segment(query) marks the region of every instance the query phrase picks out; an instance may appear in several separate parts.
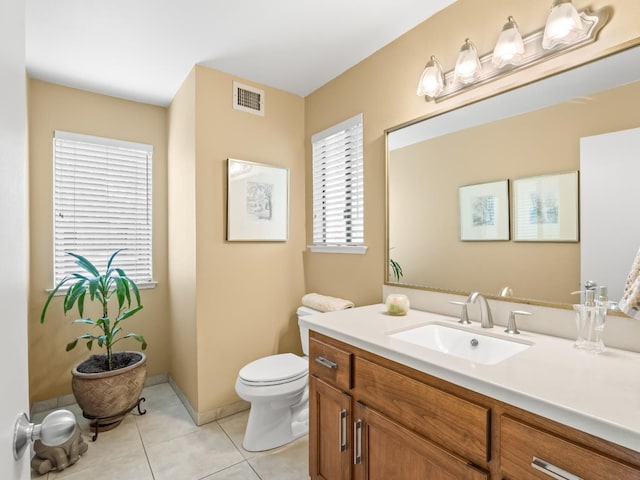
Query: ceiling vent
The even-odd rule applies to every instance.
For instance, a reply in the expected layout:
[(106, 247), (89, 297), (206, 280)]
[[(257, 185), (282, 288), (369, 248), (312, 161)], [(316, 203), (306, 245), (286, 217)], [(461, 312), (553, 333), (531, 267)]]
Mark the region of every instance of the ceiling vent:
[(233, 83), (233, 107), (234, 109), (258, 115), (264, 116), (265, 95), (263, 90), (242, 84), (235, 81)]

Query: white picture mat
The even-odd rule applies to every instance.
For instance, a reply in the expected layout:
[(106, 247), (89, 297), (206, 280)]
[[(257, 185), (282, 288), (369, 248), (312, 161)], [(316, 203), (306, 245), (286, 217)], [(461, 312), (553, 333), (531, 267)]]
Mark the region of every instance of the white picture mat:
[(514, 241), (577, 242), (579, 234), (578, 225), (578, 172), (563, 173), (518, 179), (513, 181), (513, 207)]
[(459, 187), (460, 240), (467, 241), (509, 240), (509, 199), (508, 180), (499, 181)]
[(229, 158), (228, 163), (227, 228), (227, 241), (286, 241), (288, 237), (289, 183), (289, 169)]

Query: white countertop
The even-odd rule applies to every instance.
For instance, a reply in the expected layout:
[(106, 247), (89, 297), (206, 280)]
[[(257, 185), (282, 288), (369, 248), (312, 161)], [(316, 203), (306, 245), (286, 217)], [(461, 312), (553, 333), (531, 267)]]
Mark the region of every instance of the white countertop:
[[(626, 351), (608, 348), (606, 352), (596, 355), (574, 348), (572, 341), (523, 331), (515, 338), (533, 343), (531, 347), (495, 365), (483, 365), (391, 338), (389, 334), (435, 321), (457, 325), (457, 318), (411, 309), (406, 316), (393, 316), (386, 314), (384, 303), (334, 312), (300, 317), (300, 324), (320, 333), (450, 382), (640, 452), (640, 354)], [(467, 328), (480, 334), (489, 334), (509, 338), (514, 337), (503, 333), (504, 327), (497, 326), (492, 329), (482, 329), (476, 321)]]

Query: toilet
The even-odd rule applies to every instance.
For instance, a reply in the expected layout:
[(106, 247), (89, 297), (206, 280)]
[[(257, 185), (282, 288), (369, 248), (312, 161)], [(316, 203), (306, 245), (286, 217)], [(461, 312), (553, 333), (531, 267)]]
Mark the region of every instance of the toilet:
[[(240, 398), (251, 403), (249, 417), (243, 441), (243, 448), (248, 451), (264, 451), (284, 445), (308, 433), (308, 328), (299, 326), (300, 335), (304, 357), (289, 353), (273, 355), (255, 360), (240, 369), (236, 382), (235, 389)], [(298, 319), (303, 316), (321, 312), (301, 305), (297, 310)]]

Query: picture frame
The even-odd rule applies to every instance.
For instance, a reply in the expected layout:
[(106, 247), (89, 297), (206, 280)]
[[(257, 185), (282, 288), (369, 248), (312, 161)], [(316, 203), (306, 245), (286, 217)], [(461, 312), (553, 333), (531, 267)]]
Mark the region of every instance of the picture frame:
[(281, 167), (230, 158), (227, 158), (227, 241), (231, 242), (254, 241), (269, 241), (276, 242), (288, 240), (289, 224), (289, 168)]
[(463, 186), (459, 187), (459, 207), (460, 241), (505, 241), (510, 239), (509, 198), (509, 180), (501, 180), (492, 182)]
[(514, 241), (527, 242), (579, 242), (579, 179), (577, 171), (522, 178), (513, 181), (513, 198), (512, 213), (514, 220)]

